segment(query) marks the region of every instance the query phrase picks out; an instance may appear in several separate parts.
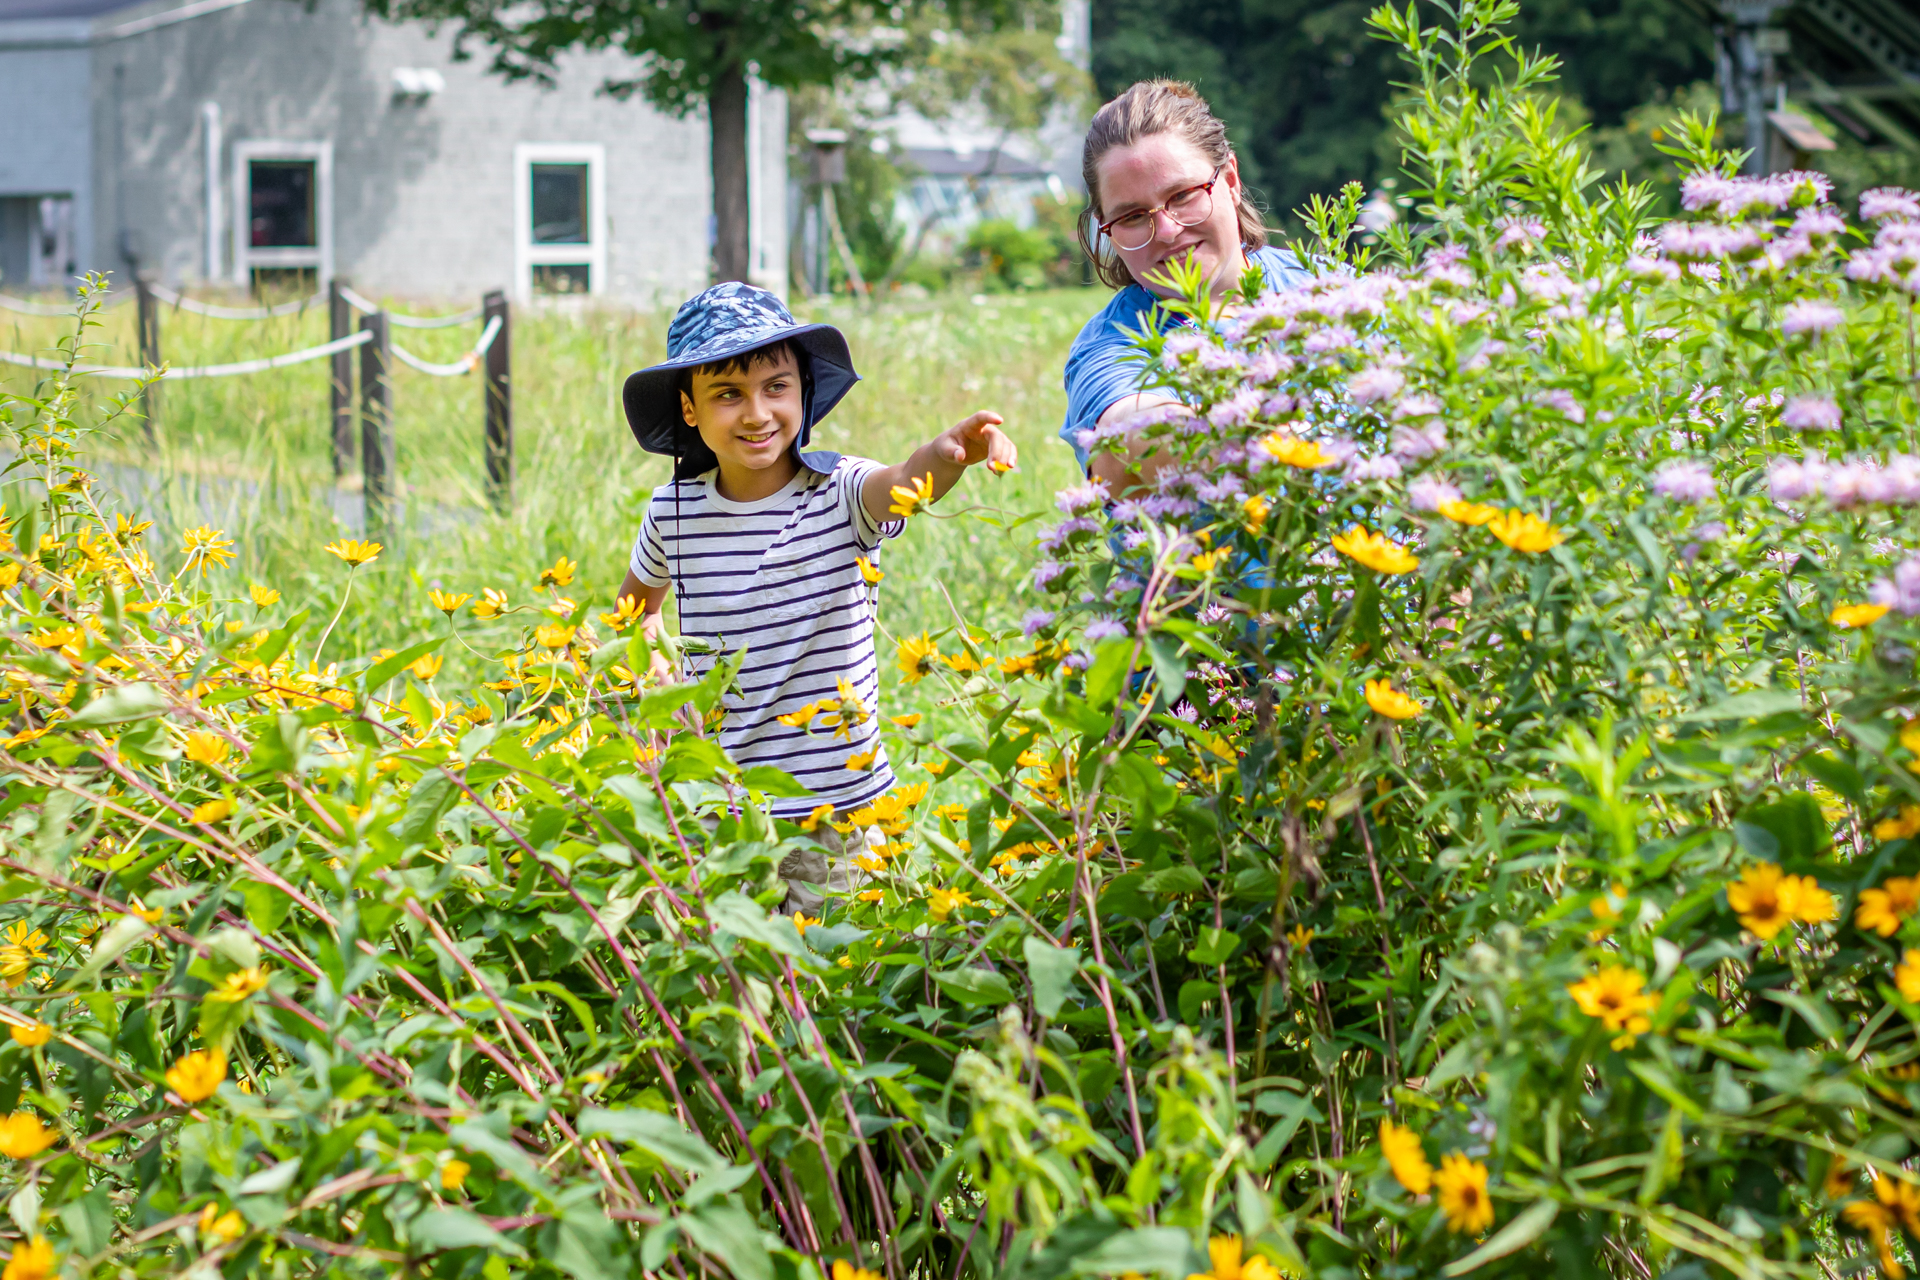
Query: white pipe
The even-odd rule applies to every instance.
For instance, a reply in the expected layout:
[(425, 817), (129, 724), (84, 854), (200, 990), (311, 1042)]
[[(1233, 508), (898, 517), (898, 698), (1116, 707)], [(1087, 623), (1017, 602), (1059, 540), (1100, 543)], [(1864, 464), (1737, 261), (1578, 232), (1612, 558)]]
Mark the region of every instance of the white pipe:
[(218, 282), (222, 273), (222, 207), (220, 186), (222, 136), (221, 110), (217, 102), (207, 101), (201, 107), (205, 150), (204, 186), (205, 190), (205, 279)]

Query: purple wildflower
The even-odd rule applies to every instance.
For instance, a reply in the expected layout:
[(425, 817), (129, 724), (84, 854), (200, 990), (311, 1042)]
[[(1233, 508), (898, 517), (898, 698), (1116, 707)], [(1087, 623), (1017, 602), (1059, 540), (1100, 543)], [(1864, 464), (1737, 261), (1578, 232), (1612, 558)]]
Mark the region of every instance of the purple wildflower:
[(1390, 480), (1399, 478), (1402, 473), (1402, 463), (1390, 454), (1372, 458), (1357, 455), (1348, 462), (1345, 472), (1347, 478), (1357, 483), (1378, 480)]
[(1116, 620), (1102, 617), (1095, 619), (1087, 624), (1084, 633), (1086, 640), (1091, 643), (1098, 643), (1106, 640), (1124, 638), (1128, 633), (1128, 629)]
[(1430, 473), (1419, 476), (1408, 485), (1408, 500), (1414, 510), (1425, 512), (1437, 511), (1443, 503), (1461, 500), (1462, 494), (1460, 489), (1440, 475)]
[(1781, 423), (1790, 428), (1803, 431), (1837, 430), (1841, 424), (1841, 410), (1830, 396), (1816, 394), (1803, 394), (1790, 399), (1781, 413)]
[(1391, 399), (1402, 389), (1405, 383), (1404, 376), (1394, 369), (1376, 366), (1360, 370), (1349, 379), (1348, 390), (1353, 400), (1361, 404), (1372, 404)]
[(1262, 393), (1255, 388), (1245, 387), (1229, 398), (1214, 405), (1207, 413), (1207, 419), (1214, 427), (1225, 428), (1241, 426), (1250, 420), (1260, 409), (1263, 399)]
[(1569, 391), (1562, 389), (1551, 389), (1538, 394), (1535, 398), (1536, 403), (1545, 408), (1555, 410), (1577, 424), (1584, 423), (1586, 419), (1585, 411), (1575, 400)]
[(1270, 418), (1283, 418), (1293, 413), (1298, 403), (1294, 396), (1285, 392), (1279, 392), (1270, 396), (1262, 403), (1260, 411), (1262, 416)]
[(1909, 220), (1920, 220), (1920, 194), (1897, 187), (1880, 187), (1863, 192), (1860, 198), (1860, 213), (1862, 218), (1872, 221), (1894, 218)]
[(1048, 560), (1040, 563), (1034, 570), (1032, 580), (1035, 589), (1047, 589), (1066, 572), (1067, 566), (1055, 561)]
[(1496, 224), (1503, 229), (1495, 243), (1495, 248), (1501, 250), (1521, 245), (1529, 245), (1544, 239), (1546, 234), (1545, 224), (1537, 219), (1510, 217), (1502, 217)]
[(1392, 453), (1404, 460), (1416, 460), (1432, 456), (1446, 449), (1448, 445), (1448, 439), (1444, 425), (1438, 422), (1430, 422), (1424, 426), (1403, 422), (1393, 428), (1390, 447)]
[(1830, 208), (1808, 208), (1802, 210), (1795, 218), (1791, 229), (1793, 234), (1811, 239), (1822, 239), (1837, 236), (1846, 230), (1846, 222), (1842, 216)]
[(1035, 609), (1026, 613), (1023, 619), (1022, 628), (1025, 636), (1031, 637), (1041, 630), (1052, 625), (1056, 616), (1054, 612), (1041, 609)]
[(1896, 566), (1890, 577), (1877, 580), (1869, 589), (1869, 599), (1872, 603), (1884, 605), (1897, 612), (1909, 617), (1920, 615), (1920, 557), (1911, 557)]
[(1799, 461), (1786, 458), (1776, 458), (1769, 464), (1768, 477), (1771, 495), (1778, 502), (1795, 502), (1818, 497), (1824, 492), (1831, 467), (1823, 456), (1816, 452)]
[(1793, 302), (1784, 309), (1781, 325), (1783, 333), (1788, 337), (1806, 334), (1821, 334), (1831, 331), (1843, 322), (1844, 316), (1839, 308), (1829, 303), (1815, 300)]
[(1707, 501), (1716, 495), (1716, 488), (1711, 468), (1705, 464), (1695, 460), (1681, 459), (1667, 462), (1655, 474), (1650, 485), (1655, 492), (1675, 501), (1685, 503), (1697, 503)]
[(1056, 493), (1056, 506), (1064, 515), (1077, 515), (1097, 509), (1109, 499), (1109, 492), (1102, 482), (1095, 480), (1085, 484), (1064, 489)]

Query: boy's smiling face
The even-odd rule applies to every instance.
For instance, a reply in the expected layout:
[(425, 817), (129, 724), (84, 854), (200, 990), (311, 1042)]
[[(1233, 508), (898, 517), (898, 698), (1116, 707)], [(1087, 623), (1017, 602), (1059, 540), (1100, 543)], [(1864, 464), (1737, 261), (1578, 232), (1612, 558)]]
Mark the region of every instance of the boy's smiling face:
[(703, 368), (693, 372), (690, 390), (681, 394), (683, 416), (719, 460), (722, 497), (749, 501), (778, 492), (798, 470), (791, 448), (800, 431), (803, 414), (800, 374), (792, 351), (783, 346), (762, 360), (743, 359), (737, 367), (714, 372)]

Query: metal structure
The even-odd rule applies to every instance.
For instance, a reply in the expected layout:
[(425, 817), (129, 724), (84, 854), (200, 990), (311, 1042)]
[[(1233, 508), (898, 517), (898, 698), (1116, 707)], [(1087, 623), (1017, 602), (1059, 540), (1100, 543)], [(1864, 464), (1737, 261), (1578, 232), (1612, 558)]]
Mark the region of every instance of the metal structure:
[(1768, 173), (1804, 164), (1808, 152), (1826, 149), (1818, 132), (1786, 106), (1787, 97), (1810, 106), (1860, 144), (1920, 154), (1920, 7), (1911, 0), (1687, 0), (1690, 6), (1715, 25), (1720, 40), (1719, 74), (1724, 110), (1742, 115), (1747, 124), (1748, 173)]

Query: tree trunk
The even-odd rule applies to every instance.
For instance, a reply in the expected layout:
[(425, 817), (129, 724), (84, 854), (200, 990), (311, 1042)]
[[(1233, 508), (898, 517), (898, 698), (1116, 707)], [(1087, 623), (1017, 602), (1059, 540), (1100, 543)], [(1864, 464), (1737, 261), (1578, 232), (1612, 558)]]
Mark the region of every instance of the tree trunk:
[(736, 65), (721, 70), (714, 76), (709, 97), (713, 207), (716, 235), (713, 255), (717, 281), (747, 281), (751, 260), (749, 215), (750, 205), (748, 153), (748, 84), (744, 67)]

